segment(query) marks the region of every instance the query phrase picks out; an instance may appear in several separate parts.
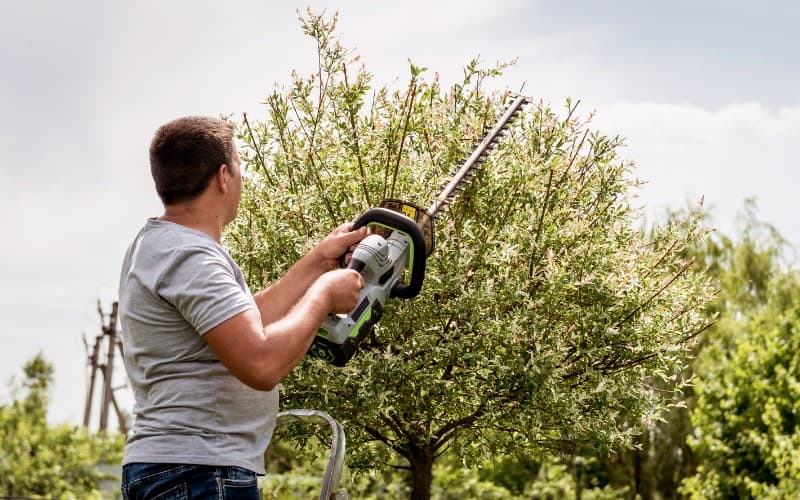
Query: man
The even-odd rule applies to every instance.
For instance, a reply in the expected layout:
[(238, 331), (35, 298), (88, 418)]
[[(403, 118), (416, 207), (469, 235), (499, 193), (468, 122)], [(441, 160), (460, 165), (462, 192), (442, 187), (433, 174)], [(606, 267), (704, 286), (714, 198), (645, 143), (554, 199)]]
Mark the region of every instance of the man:
[(223, 121), (201, 117), (186, 117), (167, 123), (156, 132), (150, 147), (151, 172), (164, 207), (163, 216), (148, 220), (132, 243), (124, 259), (120, 280), (120, 319), (126, 367), (135, 394), (135, 422), (125, 450), (122, 484), (123, 498), (259, 498), (255, 475), (264, 473), (263, 455), (273, 432), (278, 405), (277, 384), (301, 361), (326, 314), (347, 312), (355, 306), (364, 281), (356, 271), (338, 268), (341, 257), (366, 235), (366, 230), (351, 231), (351, 225), (340, 226), (290, 268), (277, 283), (252, 296), (238, 267), (220, 244), (223, 227), (236, 217), (242, 185), (239, 157), (233, 139), (233, 127)]

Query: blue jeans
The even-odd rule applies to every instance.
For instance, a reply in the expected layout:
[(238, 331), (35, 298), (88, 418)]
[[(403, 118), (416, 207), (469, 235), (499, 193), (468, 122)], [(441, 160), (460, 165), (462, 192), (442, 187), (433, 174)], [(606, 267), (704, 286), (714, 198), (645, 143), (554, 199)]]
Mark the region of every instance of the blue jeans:
[(179, 464), (134, 463), (123, 466), (121, 488), (124, 500), (178, 500), (201, 499), (236, 500), (260, 500), (256, 473), (243, 468), (230, 466), (214, 466)]

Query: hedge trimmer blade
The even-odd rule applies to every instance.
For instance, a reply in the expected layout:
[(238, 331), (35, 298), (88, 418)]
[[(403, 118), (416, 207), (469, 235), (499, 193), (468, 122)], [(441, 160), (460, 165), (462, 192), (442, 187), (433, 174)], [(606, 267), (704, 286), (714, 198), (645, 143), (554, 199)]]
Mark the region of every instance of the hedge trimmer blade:
[(524, 105), (530, 102), (529, 97), (519, 94), (514, 94), (512, 100), (505, 108), (500, 117), (484, 138), (475, 148), (467, 159), (453, 174), (449, 181), (443, 187), (440, 193), (427, 211), (430, 216), (438, 219), (438, 213), (453, 203), (454, 199), (465, 189), (482, 164), (497, 146), (499, 141), (505, 134), (509, 125), (520, 113)]
[[(487, 132), (484, 138), (477, 145), (461, 166), (452, 170), (450, 179), (443, 185), (440, 193), (433, 202), (430, 208), (426, 210), (412, 203), (396, 199), (385, 199), (379, 206), (402, 214), (416, 222), (422, 231), (425, 242), (426, 255), (431, 255), (434, 245), (434, 221), (440, 217), (442, 211), (452, 204), (456, 197), (465, 190), (468, 184), (476, 175), (477, 171), (483, 163), (497, 146), (501, 138), (506, 134), (508, 126), (520, 114), (522, 107), (530, 102), (530, 98), (520, 94), (511, 94), (511, 102), (507, 104), (500, 116), (492, 127), (486, 127)], [(372, 231), (387, 238), (391, 233), (392, 229), (373, 226)]]

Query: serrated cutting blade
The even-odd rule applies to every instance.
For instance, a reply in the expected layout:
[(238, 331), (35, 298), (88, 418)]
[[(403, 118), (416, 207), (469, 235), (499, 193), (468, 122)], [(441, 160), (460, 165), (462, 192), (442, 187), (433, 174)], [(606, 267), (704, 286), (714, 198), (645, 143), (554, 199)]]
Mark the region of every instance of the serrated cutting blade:
[(496, 147), (498, 142), (507, 132), (506, 128), (509, 124), (520, 112), (522, 107), (531, 101), (529, 97), (519, 94), (514, 94), (511, 103), (507, 105), (499, 119), (488, 131), (485, 137), (476, 147), (443, 188), (441, 193), (436, 197), (428, 211), (430, 216), (438, 218), (437, 213), (451, 205), (455, 197), (466, 188), (465, 183), (471, 180), (475, 175), (475, 171), (486, 159)]

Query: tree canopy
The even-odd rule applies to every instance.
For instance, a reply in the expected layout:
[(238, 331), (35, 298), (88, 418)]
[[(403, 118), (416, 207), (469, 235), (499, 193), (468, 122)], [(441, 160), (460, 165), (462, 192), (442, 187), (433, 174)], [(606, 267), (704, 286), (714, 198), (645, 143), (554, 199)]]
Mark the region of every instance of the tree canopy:
[[(577, 104), (568, 100), (562, 113), (541, 102), (529, 107), (466, 191), (436, 224), (437, 249), (430, 257), (422, 295), (411, 301), (390, 301), (383, 319), (347, 366), (339, 369), (309, 357), (282, 385), (283, 406), (325, 409), (345, 425), (349, 441), (348, 464), (357, 468), (403, 467), (411, 470), (412, 498), (428, 498), (434, 459), (449, 449), (471, 465), (498, 452), (533, 454), (589, 448), (602, 451), (630, 443), (642, 420), (655, 418), (670, 394), (648, 391), (652, 379), (676, 377), (687, 362), (686, 352), (707, 323), (700, 310), (713, 294), (708, 280), (682, 250), (706, 236), (697, 213), (655, 228), (653, 238), (640, 230), (640, 213), (630, 205), (638, 183), (632, 176), (633, 165), (618, 154), (623, 140), (590, 130), (589, 118), (579, 118)], [(242, 157), (249, 170), (239, 216), (224, 238), (233, 255), (242, 264), (251, 287), (259, 287), (279, 277), (290, 265), (337, 224), (352, 219), (389, 196), (425, 206), (501, 110), (506, 93), (486, 91), (488, 82), (501, 76), (504, 65), (488, 68), (473, 60), (464, 69), (464, 79), (445, 89), (437, 76), (427, 81), (425, 69), (412, 64), (406, 86), (373, 86), (370, 75), (335, 35), (335, 20), (311, 14), (301, 22), (318, 47), (319, 71), (309, 76), (294, 74), (289, 88), (278, 88), (266, 98), (267, 119), (241, 123)]]

